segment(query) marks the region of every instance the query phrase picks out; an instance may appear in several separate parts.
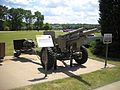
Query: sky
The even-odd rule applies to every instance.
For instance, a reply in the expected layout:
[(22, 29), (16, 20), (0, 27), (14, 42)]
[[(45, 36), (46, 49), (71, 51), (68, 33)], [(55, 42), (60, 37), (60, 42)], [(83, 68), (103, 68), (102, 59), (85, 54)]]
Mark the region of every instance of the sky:
[(36, 11), (40, 11), (44, 16), (44, 22), (51, 23), (53, 24), (56, 23), (64, 24), (69, 23), (80, 23), (84, 24), (82, 23), (91, 24), (98, 24), (99, 14), (99, 4), (98, 0), (0, 0), (0, 5), (2, 5), (6, 6), (10, 9), (11, 8), (22, 8), (26, 10), (31, 10), (33, 14)]

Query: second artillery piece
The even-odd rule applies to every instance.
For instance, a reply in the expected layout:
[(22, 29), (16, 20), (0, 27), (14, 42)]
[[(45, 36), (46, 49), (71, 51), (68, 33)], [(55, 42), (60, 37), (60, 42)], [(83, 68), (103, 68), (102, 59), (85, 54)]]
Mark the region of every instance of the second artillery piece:
[[(80, 65), (85, 63), (88, 59), (88, 53), (86, 47), (84, 46), (86, 43), (87, 35), (88, 35), (97, 31), (97, 28), (92, 29), (88, 30), (82, 29), (84, 28), (80, 28), (78, 29), (77, 29), (73, 32), (68, 33), (64, 35), (58, 36), (59, 37), (55, 38), (55, 32), (53, 31), (44, 31), (44, 35), (51, 35), (54, 43), (54, 47), (51, 47), (47, 48), (47, 56), (48, 54), (47, 60), (48, 58), (47, 65), (47, 70), (51, 69), (53, 66), (55, 70), (57, 65), (57, 60), (63, 61), (64, 60), (70, 60), (70, 65), (72, 68), (72, 63), (74, 59), (79, 65)], [(41, 52), (39, 56), (41, 57), (41, 60), (43, 68), (45, 68), (44, 57), (45, 52), (45, 48), (43, 47), (41, 50)]]

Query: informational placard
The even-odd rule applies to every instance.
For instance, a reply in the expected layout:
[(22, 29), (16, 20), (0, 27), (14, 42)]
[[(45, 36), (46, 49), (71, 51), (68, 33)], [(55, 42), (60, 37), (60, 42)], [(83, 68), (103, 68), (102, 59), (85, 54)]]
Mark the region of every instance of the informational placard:
[(105, 64), (104, 68), (106, 68), (107, 64), (108, 50), (108, 44), (112, 43), (112, 34), (107, 33), (109, 34), (104, 34), (103, 41), (104, 44), (106, 44), (106, 55)]
[(36, 39), (37, 41), (38, 47), (54, 47), (53, 41), (51, 35), (36, 35)]
[(103, 41), (104, 44), (108, 44), (112, 43), (112, 34), (104, 34)]

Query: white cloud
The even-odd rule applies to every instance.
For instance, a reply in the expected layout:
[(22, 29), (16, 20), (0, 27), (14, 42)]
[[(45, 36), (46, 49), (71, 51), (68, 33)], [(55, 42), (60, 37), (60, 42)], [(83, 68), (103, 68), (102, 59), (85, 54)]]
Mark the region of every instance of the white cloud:
[(43, 14), (44, 14), (45, 18), (45, 22), (54, 23), (98, 23), (99, 14), (98, 7), (99, 9), (98, 0), (5, 0), (7, 1), (14, 4), (18, 4), (22, 5), (22, 4), (26, 6), (24, 7), (21, 6), (21, 8), (28, 9), (32, 11), (33, 12), (38, 10), (39, 11)]
[(26, 5), (30, 3), (29, 2), (33, 1), (31, 0), (6, 0), (7, 2), (17, 4), (22, 4)]

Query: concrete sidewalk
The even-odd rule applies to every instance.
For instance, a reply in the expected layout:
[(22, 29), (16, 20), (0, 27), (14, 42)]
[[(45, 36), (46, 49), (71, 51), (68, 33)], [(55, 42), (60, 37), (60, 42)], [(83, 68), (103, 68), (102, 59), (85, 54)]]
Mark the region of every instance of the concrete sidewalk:
[[(40, 60), (36, 57), (38, 56), (32, 55), (21, 55), (20, 58), (14, 58), (10, 56), (11, 57), (5, 57), (6, 60), (0, 66), (0, 90), (6, 90), (15, 88), (19, 87), (33, 84), (38, 83), (50, 81), (58, 79), (61, 79), (67, 77), (75, 76), (79, 76), (81, 74), (89, 73), (94, 71), (99, 70), (104, 67), (104, 64), (105, 63), (90, 59), (88, 59), (88, 60), (85, 64), (81, 65), (82, 66), (77, 65), (75, 61), (72, 63), (74, 64), (72, 68), (68, 65), (70, 65), (70, 60), (66, 60), (65, 62), (67, 66), (66, 68), (64, 64), (60, 61), (57, 62), (57, 64), (58, 66), (56, 71), (50, 70), (48, 73), (48, 78), (46, 79), (44, 79), (44, 71), (41, 65)], [(109, 67), (113, 67), (115, 65), (108, 64)]]
[(120, 90), (120, 81), (116, 82), (115, 82), (104, 86), (93, 90)]

